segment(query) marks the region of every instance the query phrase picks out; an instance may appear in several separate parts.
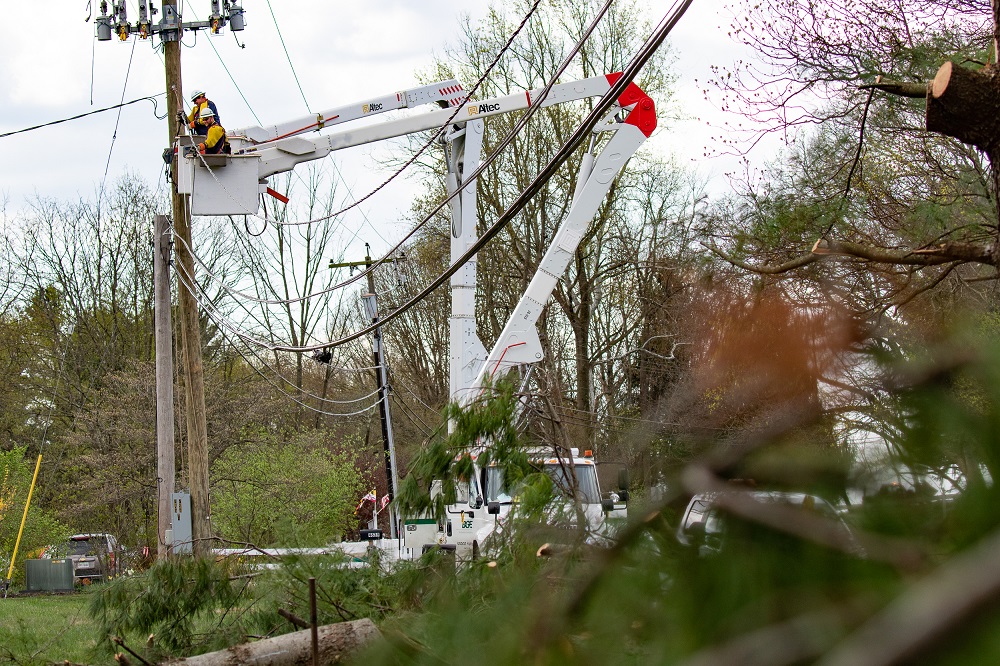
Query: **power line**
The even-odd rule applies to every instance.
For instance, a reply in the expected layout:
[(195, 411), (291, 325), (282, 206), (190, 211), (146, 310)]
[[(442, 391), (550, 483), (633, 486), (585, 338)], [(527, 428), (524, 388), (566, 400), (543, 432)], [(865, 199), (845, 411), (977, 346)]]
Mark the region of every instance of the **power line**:
[(293, 64), (292, 63), (289, 53), (276, 19), (270, 0), (266, 0), (268, 8), (272, 17), (279, 39), (285, 53), (287, 60), (300, 93), (308, 111), (311, 113), (311, 109), (307, 100)]
[[(323, 344), (306, 346), (273, 345), (249, 336), (242, 338), (273, 351), (305, 352), (339, 346), (359, 338), (386, 324), (416, 305), (439, 287), (476, 254), (505, 227), (589, 135), (592, 129), (613, 105), (645, 64), (653, 55), (690, 5), (693, 0), (679, 0), (652, 32), (643, 46), (610, 89), (597, 103), (581, 124), (544, 168), (495, 223), (488, 228), (471, 247), (423, 290), (392, 312), (381, 318), (379, 322), (364, 327), (356, 332)], [(609, 0), (557, 70), (556, 74), (542, 91), (538, 99), (544, 99), (590, 35), (611, 4)], [(512, 141), (515, 133), (520, 131), (533, 111), (540, 108), (540, 104), (529, 109), (505, 140)], [(336, 289), (351, 283), (368, 273), (386, 259), (382, 258), (372, 263), (371, 267), (357, 276), (331, 288)], [(422, 226), (463, 188), (459, 187), (453, 195), (445, 200), (416, 227)], [(478, 176), (487, 163), (483, 163), (465, 182)], [(402, 244), (402, 240), (390, 253), (395, 252)], [(435, 133), (435, 138), (443, 131), (443, 127)], [(416, 159), (420, 152), (402, 168)], [(427, 149), (428, 142), (420, 151)]]
[(53, 121), (13, 131), (0, 134), (0, 138), (28, 132), (58, 124), (72, 121), (100, 113), (121, 108), (142, 101), (151, 101), (154, 105), (154, 115), (158, 120), (162, 120), (166, 118), (166, 112), (162, 116), (157, 113), (158, 104), (155, 98), (161, 96), (165, 95), (165, 93), (159, 93), (155, 95), (142, 97), (100, 109)]
[[(101, 205), (105, 190), (107, 177), (113, 152), (114, 145), (117, 137), (117, 131), (120, 123), (122, 103), (118, 105), (118, 113), (116, 119), (115, 127), (110, 144), (106, 166), (98, 196), (97, 207), (97, 212), (98, 220), (100, 219)], [(121, 98), (123, 103), (130, 74), (135, 48), (137, 41), (133, 41), (132, 47), (124, 81)]]
[[(182, 284), (196, 299), (212, 321), (219, 325), (219, 329), (224, 338), (254, 372), (268, 383), (284, 397), (304, 408), (322, 415), (342, 417), (355, 416), (368, 413), (378, 405), (378, 401), (360, 410), (348, 413), (332, 412), (317, 408), (302, 401), (287, 391), (260, 370), (260, 366), (251, 361), (226, 333), (226, 326), (223, 322), (216, 318), (217, 312), (213, 307), (207, 307), (204, 301), (197, 298), (198, 289), (192, 287), (186, 276), (178, 274), (178, 278)], [(324, 398), (308, 392), (296, 386), (284, 377), (280, 372), (273, 368), (256, 353), (252, 352), (254, 357), (260, 365), (269, 370), (282, 381), (292, 386), (301, 393), (323, 402), (338, 404), (348, 404), (368, 399), (375, 395), (378, 391), (373, 392), (358, 399), (347, 401), (338, 401)]]

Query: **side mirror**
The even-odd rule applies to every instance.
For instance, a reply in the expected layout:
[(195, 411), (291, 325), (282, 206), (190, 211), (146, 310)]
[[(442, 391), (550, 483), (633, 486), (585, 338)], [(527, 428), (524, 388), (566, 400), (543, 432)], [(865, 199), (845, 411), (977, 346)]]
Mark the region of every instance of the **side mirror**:
[(500, 511), (500, 503), (496, 501), (492, 501), (487, 504), (488, 514), (491, 515), (499, 515)]
[(610, 498), (604, 498), (601, 502), (603, 512), (609, 512), (614, 510), (614, 500)]

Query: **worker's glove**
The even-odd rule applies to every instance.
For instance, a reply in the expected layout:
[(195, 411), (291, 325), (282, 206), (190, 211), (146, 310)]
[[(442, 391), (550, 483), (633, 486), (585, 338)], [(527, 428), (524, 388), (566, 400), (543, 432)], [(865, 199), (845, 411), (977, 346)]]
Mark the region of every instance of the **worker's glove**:
[(201, 155), (205, 154), (205, 144), (199, 144), (199, 148), (198, 146), (199, 152)]
[(196, 121), (194, 121), (192, 120), (189, 124), (191, 129), (195, 129), (196, 125)]

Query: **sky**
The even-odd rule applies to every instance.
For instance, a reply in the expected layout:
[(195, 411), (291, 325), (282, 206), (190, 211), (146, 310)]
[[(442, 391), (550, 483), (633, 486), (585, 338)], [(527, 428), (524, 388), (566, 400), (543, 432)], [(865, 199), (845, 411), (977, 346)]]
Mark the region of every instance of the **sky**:
[[(155, 186), (165, 188), (161, 153), (167, 142), (167, 126), (153, 113), (165, 113), (163, 55), (152, 48), (156, 40), (95, 41), (93, 19), (86, 23), (88, 1), (78, 0), (40, 15), (33, 3), (8, 3), (0, 34), (0, 134), (84, 113), (141, 97), (159, 95), (156, 108), (149, 101), (24, 133), (0, 138), (0, 204), (9, 216), (30, 206), (35, 198), (64, 200), (95, 199), (103, 181), (108, 187), (125, 174), (136, 174)], [(425, 69), (451, 45), (458, 43), (460, 18), (467, 13), (475, 20), (485, 15), (491, 0), (371, 0), (361, 3), (333, 3), (314, 0), (277, 1), (245, 0), (246, 30), (217, 36), (186, 33), (181, 57), (185, 98), (198, 87), (209, 92), (227, 129), (282, 122), (320, 111), (415, 86), (417, 71)], [(726, 189), (719, 177), (731, 165), (701, 159), (712, 132), (705, 120), (721, 121), (718, 110), (704, 101), (693, 80), (707, 78), (709, 64), (736, 58), (736, 50), (725, 35), (726, 10), (718, 0), (695, 0), (669, 41), (677, 56), (677, 97), (688, 118), (659, 131), (654, 143), (713, 182), (715, 191)], [(365, 206), (373, 244), (403, 232), (374, 228), (373, 217), (392, 217), (408, 208), (411, 189), (401, 184)], [(347, 186), (359, 197), (367, 193), (376, 170), (372, 148), (362, 148), (338, 162)], [(185, 21), (205, 19), (210, 0), (185, 0), (181, 5)], [(655, 0), (648, 3), (651, 16), (660, 18), (672, 3)], [(136, 0), (129, 0), (129, 21), (137, 19)]]

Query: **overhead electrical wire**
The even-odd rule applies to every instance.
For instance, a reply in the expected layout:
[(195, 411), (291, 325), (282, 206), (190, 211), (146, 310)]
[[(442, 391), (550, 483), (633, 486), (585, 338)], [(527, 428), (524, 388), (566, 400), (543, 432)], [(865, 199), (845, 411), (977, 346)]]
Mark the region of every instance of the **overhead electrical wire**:
[(186, 289), (194, 296), (211, 320), (219, 326), (219, 330), (230, 345), (258, 375), (285, 397), (299, 405), (322, 415), (343, 417), (360, 415), (368, 412), (378, 405), (378, 401), (358, 411), (346, 413), (336, 412), (331, 412), (314, 407), (300, 400), (294, 395), (290, 393), (261, 371), (260, 365), (268, 369), (285, 383), (290, 385), (303, 395), (313, 398), (322, 403), (343, 404), (350, 404), (369, 399), (379, 393), (378, 389), (365, 396), (352, 400), (340, 401), (321, 397), (304, 390), (288, 380), (278, 370), (273, 368), (256, 353), (252, 352), (258, 363), (253, 363), (233, 341), (226, 332), (227, 326), (217, 316), (217, 310), (213, 307), (208, 307), (204, 300), (197, 297), (198, 288), (193, 288), (187, 277), (178, 272), (178, 279), (182, 285)]
[(165, 112), (162, 116), (157, 113), (158, 104), (155, 98), (161, 96), (165, 95), (165, 93), (159, 93), (157, 94), (138, 98), (103, 108), (79, 114), (69, 117), (21, 129), (3, 133), (0, 133), (0, 138), (3, 138), (40, 129), (51, 126), (76, 120), (89, 116), (121, 108), (129, 105), (148, 100), (154, 104), (154, 115), (159, 120), (165, 119), (167, 115)]
[(136, 41), (133, 41), (121, 96), (121, 101), (118, 106), (118, 112), (115, 124), (115, 128), (111, 140), (105, 170), (98, 195), (97, 206), (96, 204), (98, 220), (100, 220), (101, 206), (106, 186), (107, 177), (119, 126), (126, 91), (135, 49)]
[[(235, 345), (224, 330), (220, 328), (222, 336), (256, 374), (269, 384), (284, 397), (298, 405), (323, 416), (337, 416), (341, 417), (356, 416), (369, 413), (378, 406), (379, 401), (355, 412), (330, 412), (320, 409), (300, 400), (295, 396), (288, 392), (263, 373), (241, 350), (239, 346)], [(276, 373), (283, 381), (288, 382), (280, 373)], [(365, 397), (370, 397), (379, 391), (376, 391)], [(189, 289), (189, 285), (185, 281), (185, 287)], [(323, 400), (327, 402), (337, 402), (330, 400)], [(260, 356), (254, 355), (259, 361)], [(357, 402), (366, 398), (360, 398)]]
[(667, 14), (609, 92), (597, 104), (578, 129), (505, 213), (447, 270), (421, 292), (374, 324), (342, 338), (319, 345), (304, 347), (294, 347), (268, 344), (262, 341), (253, 342), (273, 351), (314, 351), (342, 345), (359, 338), (397, 317), (424, 299), (470, 259), (509, 222), (586, 137), (602, 116), (613, 104), (677, 23), (693, 0), (675, 4), (675, 9)]
[[(273, 8), (269, 0), (267, 0), (268, 7), (278, 36), (294, 79), (306, 108), (307, 113), (312, 113), (311, 106), (306, 97), (296, 70), (292, 61), (274, 12)], [(337, 177), (344, 185), (347, 191), (347, 200), (353, 200), (357, 203), (350, 186), (337, 164), (336, 160), (330, 160)], [(388, 242), (371, 222), (367, 214), (363, 209), (358, 209), (364, 221), (383, 242)], [(354, 230), (352, 241), (356, 239), (361, 230)], [(297, 176), (297, 172), (292, 171)], [(266, 219), (264, 229), (266, 229)]]
[(408, 386), (404, 383), (399, 384), (412, 396), (414, 400), (430, 412), (438, 416), (441, 414), (441, 410), (432, 408), (426, 403)]
[(291, 60), (290, 56), (271, 4), (270, 0), (266, 0), (266, 2), (279, 38), (297, 86), (308, 111), (311, 113), (311, 108), (307, 100), (301, 84)]
[(393, 405), (401, 410), (409, 419), (412, 424), (419, 429), (421, 435), (426, 438), (432, 435), (432, 428), (416, 415), (405, 402), (395, 392), (391, 392), (390, 396), (393, 400)]

